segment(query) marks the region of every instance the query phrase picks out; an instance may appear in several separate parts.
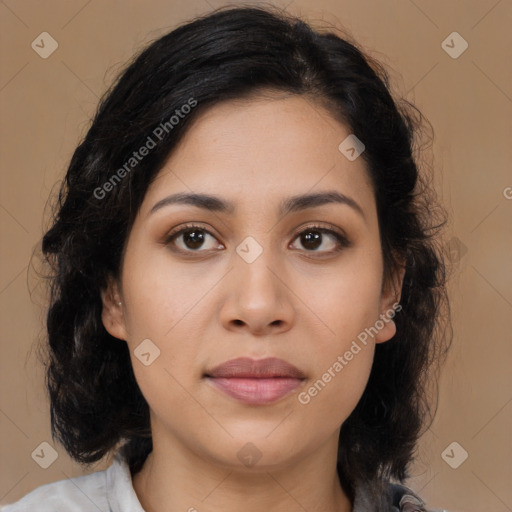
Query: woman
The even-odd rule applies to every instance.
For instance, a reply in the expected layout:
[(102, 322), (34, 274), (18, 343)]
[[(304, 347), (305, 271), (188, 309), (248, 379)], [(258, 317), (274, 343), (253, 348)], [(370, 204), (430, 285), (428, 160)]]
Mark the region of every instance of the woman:
[(391, 99), (386, 71), (349, 42), (332, 33), (317, 32), (302, 21), (269, 8), (232, 8), (219, 10), (180, 27), (151, 44), (131, 64), (102, 101), (88, 133), (72, 157), (52, 227), (43, 237), (42, 250), (53, 270), (51, 303), (47, 314), (48, 344), (47, 384), (50, 396), (52, 433), (74, 459), (87, 465), (113, 454), (115, 462), (105, 471), (40, 487), (4, 511), (39, 510), (200, 511), (262, 511), (427, 511), (421, 499), (403, 485), (418, 438), (429, 419), (426, 376), (434, 374), (449, 341), (440, 326), (447, 307), (442, 256), (437, 246), (432, 194), (413, 154), (422, 119), (412, 105)]

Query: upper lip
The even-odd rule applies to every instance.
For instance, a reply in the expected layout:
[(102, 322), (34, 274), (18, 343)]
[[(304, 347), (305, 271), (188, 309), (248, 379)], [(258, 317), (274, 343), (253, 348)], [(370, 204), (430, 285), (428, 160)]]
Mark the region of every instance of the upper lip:
[(284, 377), (302, 379), (306, 378), (304, 373), (293, 365), (281, 359), (273, 357), (257, 360), (246, 357), (235, 358), (219, 365), (206, 373), (206, 377), (223, 378), (261, 378)]

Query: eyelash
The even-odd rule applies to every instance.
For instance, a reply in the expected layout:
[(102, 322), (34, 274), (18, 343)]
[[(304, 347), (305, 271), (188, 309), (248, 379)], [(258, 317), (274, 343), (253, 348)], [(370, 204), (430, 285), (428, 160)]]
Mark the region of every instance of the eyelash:
[[(331, 254), (341, 251), (342, 248), (346, 248), (352, 245), (350, 241), (342, 234), (332, 229), (329, 229), (323, 226), (313, 224), (305, 227), (293, 235), (293, 240), (297, 239), (302, 234), (309, 231), (316, 231), (325, 234), (332, 235), (338, 243), (338, 248), (334, 250), (328, 251), (304, 250), (308, 253)], [(216, 236), (211, 233), (208, 229), (196, 224), (186, 224), (185, 226), (176, 231), (171, 231), (165, 238), (164, 243), (167, 247), (176, 238), (188, 231), (197, 230), (208, 234), (216, 239)], [(206, 252), (208, 251), (195, 250), (185, 250), (174, 248), (172, 250), (182, 253), (195, 253)]]

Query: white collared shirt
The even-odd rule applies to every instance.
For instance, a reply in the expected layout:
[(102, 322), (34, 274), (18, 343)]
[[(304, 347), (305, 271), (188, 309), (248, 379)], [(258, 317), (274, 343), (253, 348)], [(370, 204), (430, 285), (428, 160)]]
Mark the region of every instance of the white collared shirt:
[(12, 504), (1, 507), (0, 512), (138, 512), (144, 512), (133, 487), (130, 473), (127, 463), (117, 454), (112, 465), (105, 470), (92, 473), (88, 475), (72, 478), (51, 483), (38, 487), (26, 495), (20, 500)]
[[(140, 503), (133, 487), (131, 475), (128, 464), (118, 451), (114, 458), (113, 464), (105, 470), (92, 473), (88, 475), (58, 481), (38, 487), (13, 504), (5, 505), (0, 508), (0, 512), (145, 512)], [(405, 487), (389, 485), (389, 489), (379, 505), (372, 499), (365, 485), (360, 485), (356, 491), (353, 512), (372, 512), (376, 511), (403, 512), (426, 512), (421, 500)]]

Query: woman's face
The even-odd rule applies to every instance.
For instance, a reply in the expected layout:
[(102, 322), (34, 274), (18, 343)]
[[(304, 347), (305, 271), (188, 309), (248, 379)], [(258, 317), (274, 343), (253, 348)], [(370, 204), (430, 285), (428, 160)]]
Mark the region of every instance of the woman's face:
[[(394, 323), (387, 320), (397, 297), (391, 289), (382, 291), (383, 267), (375, 200), (362, 156), (351, 161), (337, 148), (351, 133), (313, 101), (297, 96), (277, 96), (218, 104), (197, 118), (147, 192), (127, 242), (120, 283), (104, 295), (103, 324), (112, 335), (127, 341), (137, 382), (150, 407), (154, 443), (166, 443), (225, 466), (249, 466), (275, 468), (308, 455), (327, 443), (335, 450), (341, 424), (349, 416), (363, 393), (371, 368), (375, 343), (386, 341), (394, 335)], [(213, 371), (216, 366), (239, 357), (253, 359), (280, 358), (300, 371), (295, 374), (282, 364), (247, 368), (229, 364), (225, 373)], [(210, 201), (185, 200), (189, 194), (213, 196)], [(169, 199), (178, 193), (183, 196), (180, 202)]]

